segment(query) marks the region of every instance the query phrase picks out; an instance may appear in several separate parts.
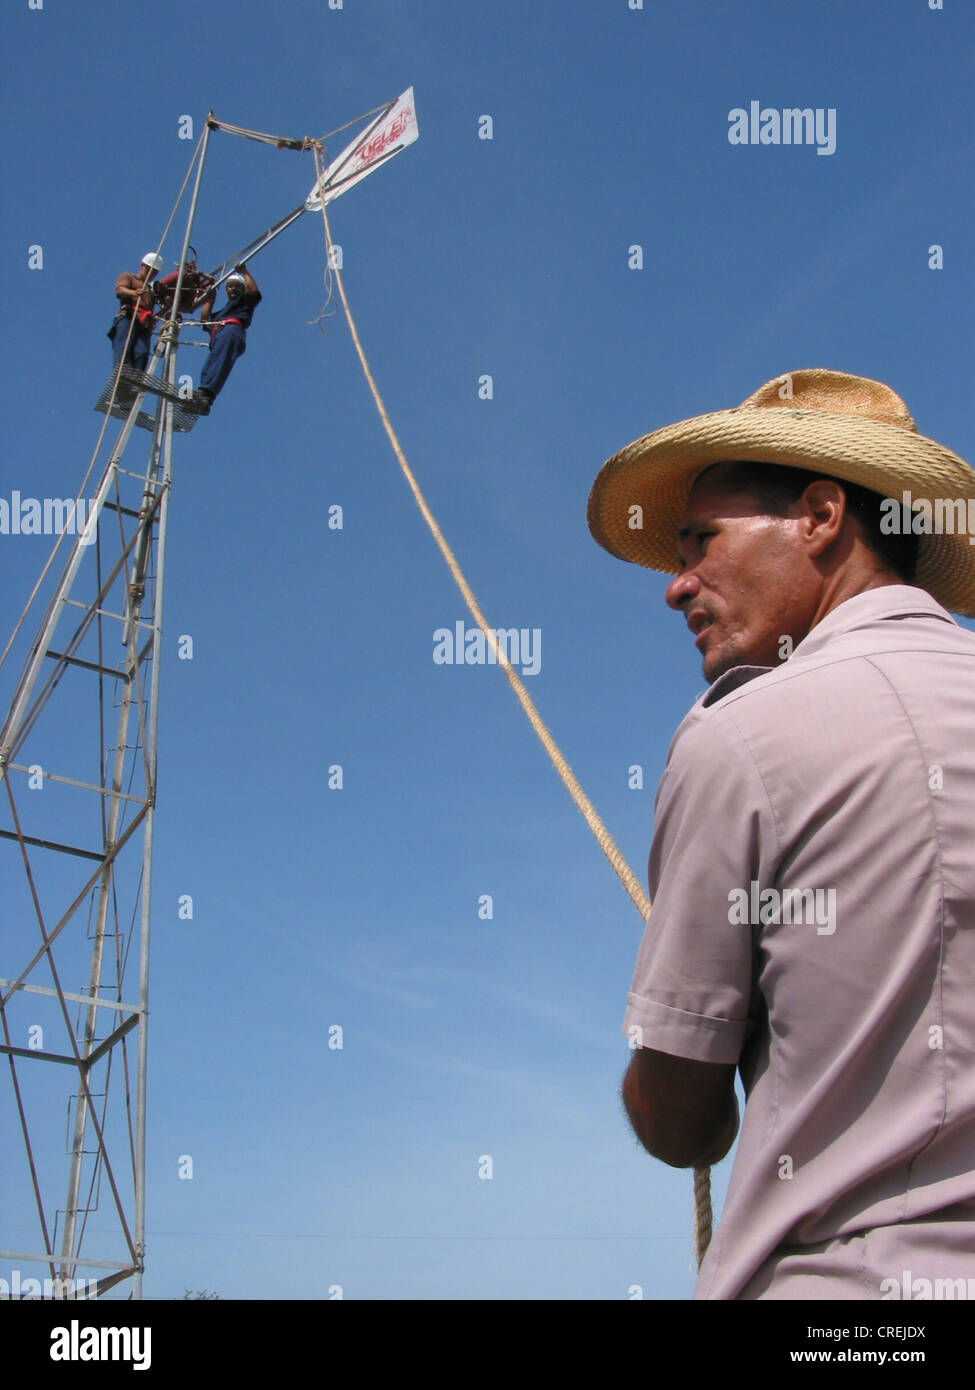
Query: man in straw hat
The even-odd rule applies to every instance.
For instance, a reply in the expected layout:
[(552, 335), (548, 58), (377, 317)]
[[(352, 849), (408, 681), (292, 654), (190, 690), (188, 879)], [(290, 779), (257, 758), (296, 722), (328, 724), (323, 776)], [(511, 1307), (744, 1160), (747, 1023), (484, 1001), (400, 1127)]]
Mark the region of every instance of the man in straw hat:
[(975, 639), (947, 610), (975, 617), (975, 474), (952, 451), (921, 435), (901, 398), (879, 381), (813, 368), (770, 381), (740, 406), (680, 422), (632, 443), (603, 467), (591, 492), (588, 523), (597, 541), (616, 556), (673, 575), (666, 602), (686, 619), (710, 684), (675, 734), (657, 797), (649, 876), (654, 906), (639, 953), (624, 1026), (633, 1048), (623, 1095), (635, 1132), (649, 1151), (674, 1166), (708, 1165), (729, 1151), (739, 1124), (733, 1081), (740, 1070), (747, 1101), (723, 1216), (700, 1272), (695, 1298), (838, 1299), (975, 1298)]

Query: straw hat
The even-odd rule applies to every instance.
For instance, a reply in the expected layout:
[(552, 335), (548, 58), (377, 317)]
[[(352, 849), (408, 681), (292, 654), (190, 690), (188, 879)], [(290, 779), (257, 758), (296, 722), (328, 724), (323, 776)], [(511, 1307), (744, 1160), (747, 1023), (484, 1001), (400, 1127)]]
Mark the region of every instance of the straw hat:
[[(660, 429), (629, 445), (604, 464), (592, 488), (588, 508), (588, 525), (597, 542), (617, 557), (670, 574), (678, 570), (677, 534), (694, 480), (708, 466), (723, 461), (750, 460), (818, 470), (901, 501), (905, 491), (915, 500), (967, 499), (975, 499), (975, 471), (951, 450), (920, 434), (903, 400), (883, 382), (817, 367), (793, 372), (766, 383), (739, 407), (694, 417)], [(967, 530), (954, 534), (922, 534), (915, 583), (929, 591), (944, 607), (973, 618), (975, 611), (975, 535)]]

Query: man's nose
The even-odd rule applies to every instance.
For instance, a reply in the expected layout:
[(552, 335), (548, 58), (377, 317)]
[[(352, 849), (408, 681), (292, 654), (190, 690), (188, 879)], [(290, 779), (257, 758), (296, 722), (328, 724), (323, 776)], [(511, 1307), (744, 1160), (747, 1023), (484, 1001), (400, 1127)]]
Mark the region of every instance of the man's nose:
[(667, 588), (665, 594), (665, 600), (672, 609), (679, 611), (684, 603), (698, 594), (701, 587), (699, 579), (693, 572), (686, 571), (675, 576)]

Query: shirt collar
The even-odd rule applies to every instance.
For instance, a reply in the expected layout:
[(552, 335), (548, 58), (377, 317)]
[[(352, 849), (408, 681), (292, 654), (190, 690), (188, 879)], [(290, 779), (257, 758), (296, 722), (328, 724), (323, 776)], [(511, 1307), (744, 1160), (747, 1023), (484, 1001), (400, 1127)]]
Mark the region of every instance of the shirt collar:
[(878, 621), (920, 616), (936, 619), (957, 626), (950, 614), (926, 590), (903, 584), (892, 584), (859, 593), (846, 600), (830, 611), (795, 648), (792, 656), (817, 654), (825, 644), (841, 633), (872, 625)]
[[(846, 600), (830, 611), (795, 648), (791, 657), (814, 655), (839, 634), (870, 625), (878, 621), (920, 616), (933, 618), (957, 626), (951, 615), (925, 590), (902, 584), (894, 584), (862, 592)], [(784, 668), (749, 665), (742, 665), (730, 669), (718, 678), (698, 700), (706, 709), (734, 690), (758, 677)]]

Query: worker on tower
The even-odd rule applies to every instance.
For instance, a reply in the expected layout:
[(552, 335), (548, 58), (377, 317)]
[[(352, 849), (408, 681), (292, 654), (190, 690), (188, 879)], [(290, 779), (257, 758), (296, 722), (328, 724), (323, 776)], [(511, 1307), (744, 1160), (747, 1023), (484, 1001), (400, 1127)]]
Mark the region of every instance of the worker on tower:
[(216, 319), (211, 319), (212, 308), (216, 295), (215, 289), (209, 294), (201, 310), (201, 319), (210, 335), (210, 350), (201, 374), (200, 387), (194, 398), (199, 404), (202, 413), (208, 413), (210, 406), (224, 385), (237, 358), (246, 351), (246, 330), (250, 325), (254, 310), (261, 301), (262, 295), (244, 263), (240, 263), (226, 281), (227, 301)]
[[(120, 302), (120, 308), (107, 335), (113, 344), (113, 359), (117, 369), (124, 358), (125, 363), (145, 372), (148, 363), (151, 334), (154, 321), (152, 292), (149, 286), (163, 266), (162, 257), (155, 253), (147, 253), (142, 260), (139, 273), (123, 272), (116, 282), (115, 293)], [(134, 315), (135, 323), (129, 327)]]

